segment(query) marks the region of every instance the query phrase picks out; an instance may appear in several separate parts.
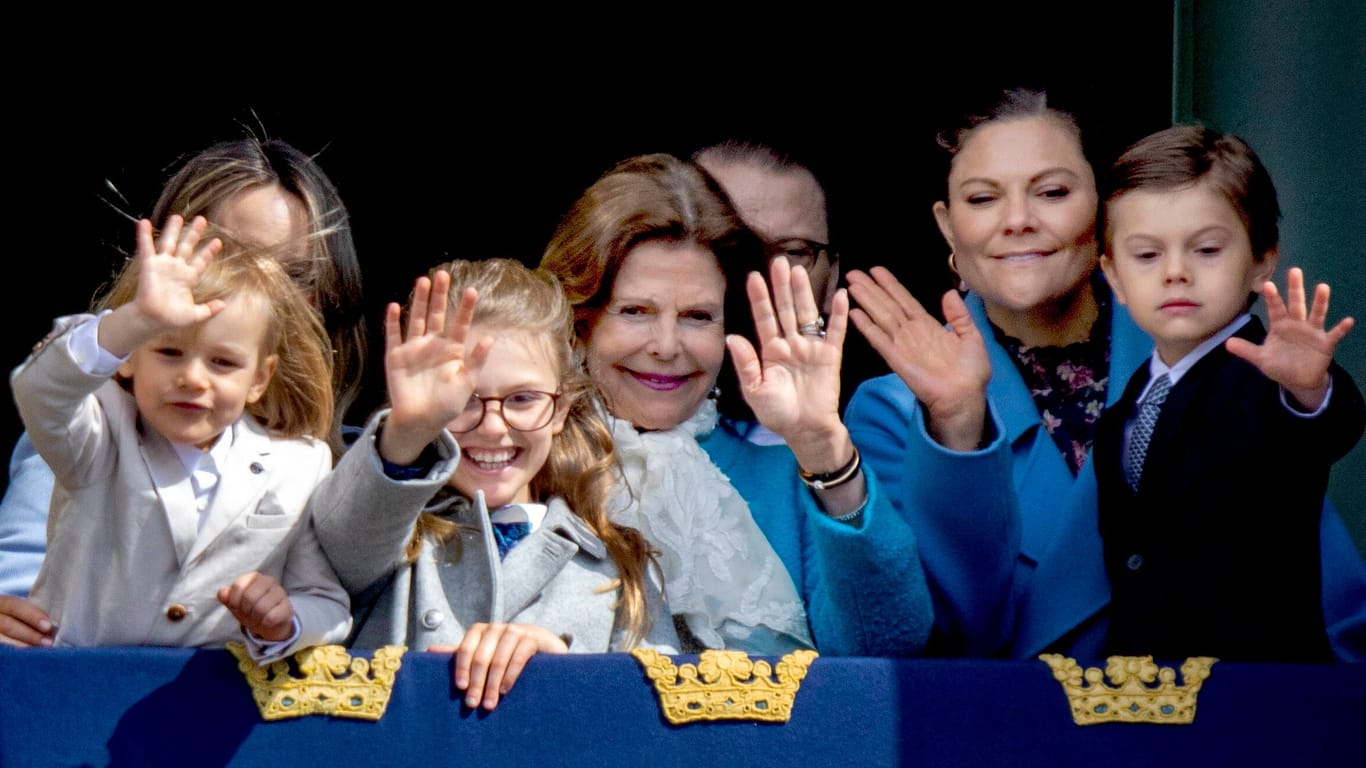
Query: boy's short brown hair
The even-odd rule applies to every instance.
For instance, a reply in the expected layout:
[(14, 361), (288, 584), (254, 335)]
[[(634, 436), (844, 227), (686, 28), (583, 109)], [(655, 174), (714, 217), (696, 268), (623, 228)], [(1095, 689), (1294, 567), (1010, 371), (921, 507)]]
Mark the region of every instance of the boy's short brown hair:
[[(1225, 196), (1247, 228), (1254, 260), (1261, 261), (1279, 242), (1278, 221), (1281, 215), (1274, 186), (1269, 173), (1257, 155), (1245, 141), (1231, 134), (1223, 134), (1200, 125), (1178, 125), (1147, 136), (1129, 147), (1115, 162), (1102, 182), (1105, 206), (1131, 191), (1173, 189), (1206, 181)], [(1111, 250), (1111, 230), (1107, 215), (1104, 237), (1107, 252)]]

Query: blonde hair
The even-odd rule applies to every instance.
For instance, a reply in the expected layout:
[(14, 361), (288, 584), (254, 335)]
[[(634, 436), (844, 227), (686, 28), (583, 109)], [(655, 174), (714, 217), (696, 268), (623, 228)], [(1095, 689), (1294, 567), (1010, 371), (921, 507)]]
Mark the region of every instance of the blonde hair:
[[(197, 303), (243, 295), (253, 297), (268, 320), (261, 352), (262, 359), (273, 354), (278, 360), (263, 396), (245, 408), (273, 436), (286, 439), (306, 436), (327, 437), (333, 421), (332, 365), (327, 335), (317, 311), (274, 258), (225, 242), (224, 251), (205, 269), (192, 292)], [(118, 308), (136, 297), (139, 269), (137, 260), (131, 260), (96, 304), (95, 311)], [(223, 235), (208, 231), (204, 238)]]
[[(545, 270), (531, 270), (515, 260), (493, 259), (481, 261), (455, 261), (438, 266), (431, 272), (446, 271), (451, 275), (450, 311), (452, 315), (465, 288), (474, 287), (479, 293), (473, 322), (483, 327), (525, 333), (542, 340), (561, 384), (557, 407), (569, 411), (562, 431), (553, 437), (548, 458), (530, 482), (532, 499), (563, 498), (572, 512), (585, 522), (604, 544), (619, 573), (621, 593), (618, 609), (619, 622), (627, 628), (628, 647), (638, 644), (650, 627), (645, 586), (647, 568), (652, 560), (650, 548), (639, 531), (612, 523), (608, 515), (608, 502), (616, 473), (616, 458), (611, 433), (598, 412), (590, 383), (574, 346), (572, 309), (556, 277)], [(457, 526), (449, 520), (424, 512), (405, 553), (411, 562), (420, 553), (424, 537), (439, 545), (455, 539)]]
[(300, 201), (309, 217), (305, 259), (301, 260), (304, 269), (290, 276), (319, 311), (332, 354), (330, 381), (335, 402), (329, 428), (321, 432), (337, 456), (345, 449), (339, 432), (345, 412), (359, 395), (366, 352), (365, 326), (361, 303), (361, 273), (351, 233), (348, 213), (331, 181), (311, 157), (281, 140), (251, 137), (217, 144), (191, 157), (166, 183), (150, 217), (159, 227), (171, 214), (179, 214), (187, 221), (200, 214), (212, 221), (217, 208), (238, 194), (262, 187), (277, 186)]

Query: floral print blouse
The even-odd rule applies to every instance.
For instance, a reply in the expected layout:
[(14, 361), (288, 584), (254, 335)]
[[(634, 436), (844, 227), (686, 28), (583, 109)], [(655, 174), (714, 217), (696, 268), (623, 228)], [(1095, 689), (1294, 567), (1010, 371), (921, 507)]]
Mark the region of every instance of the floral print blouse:
[(1099, 312), (1088, 340), (1062, 346), (1027, 346), (993, 326), (995, 339), (1009, 352), (1031, 393), (1044, 426), (1075, 476), (1085, 463), (1093, 441), (1097, 423), (1105, 406), (1109, 375), (1111, 319), (1109, 290), (1103, 283), (1095, 287)]

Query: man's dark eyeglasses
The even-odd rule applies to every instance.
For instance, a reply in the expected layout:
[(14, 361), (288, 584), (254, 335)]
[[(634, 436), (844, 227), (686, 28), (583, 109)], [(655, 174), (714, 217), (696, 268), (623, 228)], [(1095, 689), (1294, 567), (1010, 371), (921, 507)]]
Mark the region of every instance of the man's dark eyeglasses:
[(834, 250), (830, 244), (798, 238), (790, 238), (783, 240), (765, 244), (765, 252), (767, 257), (771, 259), (779, 256), (786, 256), (792, 266), (801, 266), (809, 272), (824, 255), (832, 263), (838, 260), (838, 252)]

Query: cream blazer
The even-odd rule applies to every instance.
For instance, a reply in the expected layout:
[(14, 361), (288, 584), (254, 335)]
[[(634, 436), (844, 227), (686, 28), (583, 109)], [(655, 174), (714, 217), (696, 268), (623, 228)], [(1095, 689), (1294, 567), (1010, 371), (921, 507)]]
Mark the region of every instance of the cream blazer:
[[(82, 372), (63, 336), (89, 316), (59, 318), (53, 331), (11, 375), (12, 390), (32, 442), (57, 477), (49, 514), (47, 553), (30, 598), (58, 626), (54, 642), (60, 646), (128, 645), (215, 646), (243, 636), (239, 624), (217, 600), (216, 591), (247, 572), (257, 571), (277, 578), (287, 591), (302, 631), (296, 641), (269, 658), (276, 658), (297, 648), (344, 639), (350, 629), (349, 601), (318, 543), (305, 508), (311, 492), (331, 468), (329, 448), (314, 439), (275, 440), (246, 414), (233, 425), (234, 440), (202, 528), (194, 514), (194, 490), (171, 444), (153, 430), (140, 428), (134, 398), (111, 379)], [(168, 503), (181, 514), (168, 514)]]

